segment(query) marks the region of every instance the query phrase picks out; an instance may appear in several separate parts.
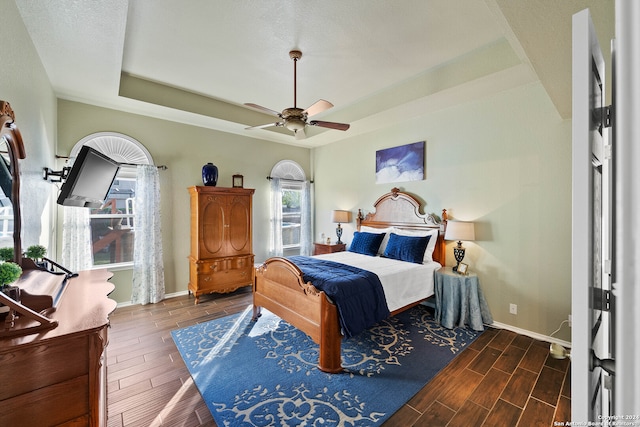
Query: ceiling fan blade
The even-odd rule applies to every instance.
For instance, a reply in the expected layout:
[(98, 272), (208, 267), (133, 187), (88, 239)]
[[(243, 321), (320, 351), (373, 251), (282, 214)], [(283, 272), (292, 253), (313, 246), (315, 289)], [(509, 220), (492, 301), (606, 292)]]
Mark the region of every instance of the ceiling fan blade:
[(260, 129), (275, 126), (283, 126), (283, 123), (279, 122), (275, 122), (277, 123), (270, 123), (261, 125), (253, 126), (245, 128), (245, 130)]
[(276, 116), (280, 117), (280, 113), (276, 111), (270, 109), (256, 104), (250, 103), (245, 103), (244, 105), (263, 112)]
[(301, 140), (306, 139), (306, 134), (304, 128), (296, 131), (295, 132), (295, 139), (297, 140)]
[(307, 115), (309, 117), (324, 111), (333, 107), (333, 104), (325, 100), (321, 99), (320, 99), (312, 105), (305, 110), (304, 111)]
[(309, 125), (322, 127), (327, 128), (344, 131), (348, 130), (350, 126), (349, 124), (330, 122), (313, 120), (308, 123)]

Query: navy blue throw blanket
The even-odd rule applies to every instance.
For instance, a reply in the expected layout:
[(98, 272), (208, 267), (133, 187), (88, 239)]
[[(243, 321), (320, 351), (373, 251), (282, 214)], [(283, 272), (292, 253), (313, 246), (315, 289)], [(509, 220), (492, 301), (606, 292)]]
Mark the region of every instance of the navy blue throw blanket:
[(355, 267), (331, 261), (303, 256), (294, 256), (287, 258), (298, 266), (303, 273), (303, 278), (306, 282), (310, 282), (317, 288), (322, 291), (336, 304), (343, 332), (346, 337), (354, 336), (386, 318), (390, 315), (381, 283), (377, 275), (369, 271)]

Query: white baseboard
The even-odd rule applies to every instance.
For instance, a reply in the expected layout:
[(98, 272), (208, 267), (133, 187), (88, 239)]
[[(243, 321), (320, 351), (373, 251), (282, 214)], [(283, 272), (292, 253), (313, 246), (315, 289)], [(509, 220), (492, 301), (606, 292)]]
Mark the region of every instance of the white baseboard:
[[(184, 290), (186, 291), (181, 291), (169, 294), (165, 294), (165, 299), (167, 299), (179, 296), (187, 295), (188, 291)], [(117, 307), (125, 307), (133, 305), (130, 300), (126, 302), (123, 302), (117, 303)]]
[(510, 325), (494, 321), (490, 326), (501, 329), (507, 330), (539, 340), (548, 342), (552, 343), (556, 343), (566, 348), (571, 348), (571, 342), (566, 341), (558, 339), (554, 337), (548, 336), (534, 332), (526, 330)]

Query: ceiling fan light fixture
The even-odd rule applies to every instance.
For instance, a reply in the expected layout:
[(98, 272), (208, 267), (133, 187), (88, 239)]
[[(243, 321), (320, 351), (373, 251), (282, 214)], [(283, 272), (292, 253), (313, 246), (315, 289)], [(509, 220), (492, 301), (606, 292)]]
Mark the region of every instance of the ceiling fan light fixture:
[(306, 124), (305, 120), (301, 118), (295, 117), (291, 118), (288, 118), (285, 123), (285, 127), (290, 130), (295, 132), (304, 128)]

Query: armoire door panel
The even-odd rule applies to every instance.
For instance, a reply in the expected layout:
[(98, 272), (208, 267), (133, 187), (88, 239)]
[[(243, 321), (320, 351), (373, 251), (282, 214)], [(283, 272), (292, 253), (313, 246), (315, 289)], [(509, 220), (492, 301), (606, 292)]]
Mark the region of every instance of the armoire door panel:
[(239, 254), (241, 253), (250, 252), (250, 241), (251, 235), (250, 231), (251, 227), (251, 220), (250, 205), (248, 205), (246, 198), (244, 199), (234, 198), (231, 204), (230, 209), (228, 233), (229, 233), (229, 241), (232, 251)]
[(225, 225), (224, 200), (219, 197), (208, 197), (207, 201), (204, 205), (202, 215), (202, 222), (201, 241), (204, 251), (204, 256), (215, 256), (223, 251), (224, 241)]

